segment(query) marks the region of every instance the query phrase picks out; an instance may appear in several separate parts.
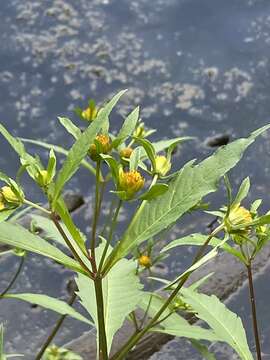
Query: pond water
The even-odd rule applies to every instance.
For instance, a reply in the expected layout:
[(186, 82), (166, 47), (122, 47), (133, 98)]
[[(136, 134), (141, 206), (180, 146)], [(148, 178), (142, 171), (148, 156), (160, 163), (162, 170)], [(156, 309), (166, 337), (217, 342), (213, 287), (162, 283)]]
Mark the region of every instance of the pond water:
[[(32, 0), (5, 0), (1, 2), (0, 46), (0, 118), (4, 125), (16, 135), (39, 139), (68, 147), (72, 144), (72, 139), (65, 136), (57, 120), (57, 115), (66, 115), (74, 118), (72, 110), (77, 106), (83, 106), (90, 96), (101, 102), (123, 88), (130, 89), (112, 118), (118, 128), (120, 118), (135, 106), (140, 103), (142, 119), (150, 126), (158, 129), (152, 140), (188, 134), (197, 138), (191, 143), (186, 143), (175, 157), (176, 167), (193, 158), (202, 159), (214, 150), (205, 145), (208, 137), (218, 134), (227, 134), (232, 138), (248, 135), (252, 130), (269, 122), (270, 36), (270, 2), (266, 0), (206, 0), (202, 1), (190, 0), (65, 0), (38, 1)], [(53, 314), (30, 308), (27, 304), (18, 303), (15, 309), (11, 302), (3, 301), (0, 310), (0, 319), (6, 323), (7, 351), (27, 352), (27, 358), (31, 358), (56, 318)], [(269, 201), (269, 157), (270, 143), (268, 134), (259, 139), (246, 154), (244, 159), (231, 176), (232, 184), (238, 184), (248, 174), (253, 184), (249, 201), (258, 198), (264, 198), (266, 211)], [(52, 296), (66, 296), (66, 283), (71, 274), (63, 270), (60, 274), (57, 268), (45, 260), (29, 256), (26, 262), (22, 276), (14, 287), (14, 291), (29, 291), (44, 292)], [(18, 164), (17, 156), (9, 149), (5, 140), (0, 141), (0, 168), (11, 176), (15, 175)], [(175, 228), (171, 237), (197, 230), (205, 231), (210, 218), (204, 215), (197, 224), (196, 217), (186, 217)], [(92, 179), (83, 171), (69, 183), (69, 188), (88, 194)], [(80, 334), (85, 328), (80, 324), (68, 320), (58, 341), (65, 341)], [(170, 276), (184, 268), (189, 263), (190, 252), (189, 248), (180, 259), (174, 257), (167, 265)], [(258, 285), (262, 315), (268, 302), (269, 278), (266, 272), (262, 286)], [(17, 259), (7, 258), (0, 262), (3, 276), (2, 287), (9, 280), (10, 272), (2, 269), (15, 269)], [(244, 294), (238, 294), (231, 306), (243, 316), (247, 325), (251, 323), (246, 311), (242, 311)], [(32, 183), (25, 179), (25, 192), (31, 194), (32, 200), (43, 201), (42, 196)], [(87, 231), (91, 212), (84, 216), (77, 216), (76, 221)], [(218, 207), (224, 199), (221, 192), (211, 197), (213, 208)], [(40, 149), (28, 146), (45, 160), (47, 155)], [(270, 332), (269, 321), (263, 321), (263, 334)], [(270, 353), (270, 343), (265, 340), (263, 346), (264, 353)], [(123, 215), (120, 230), (124, 228), (129, 216)]]

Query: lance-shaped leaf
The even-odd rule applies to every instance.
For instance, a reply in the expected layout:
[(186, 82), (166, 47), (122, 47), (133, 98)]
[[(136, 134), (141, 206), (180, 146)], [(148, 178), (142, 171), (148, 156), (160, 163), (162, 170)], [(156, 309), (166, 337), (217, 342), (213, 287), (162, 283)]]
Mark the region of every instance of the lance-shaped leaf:
[(162, 140), (155, 142), (152, 143), (153, 147), (154, 146), (156, 153), (167, 149), (171, 146), (176, 143), (179, 144), (183, 142), (188, 140), (192, 140), (196, 138), (187, 136), (185, 137), (179, 137), (171, 139), (166, 140)]
[[(151, 331), (155, 332), (166, 333), (175, 336), (188, 338), (192, 339), (214, 341), (220, 340), (212, 330), (205, 329), (198, 326), (189, 324), (187, 320), (186, 320), (177, 313), (171, 313), (171, 308), (169, 307), (163, 312), (162, 316), (165, 320), (161, 322), (160, 326), (152, 328)], [(150, 317), (154, 316), (164, 304), (166, 300), (157, 294), (143, 293), (141, 300), (138, 306), (142, 309), (147, 312)]]
[(65, 302), (55, 298), (45, 295), (41, 294), (27, 293), (19, 293), (17, 294), (8, 294), (3, 297), (5, 298), (12, 299), (16, 299), (24, 301), (38, 305), (42, 307), (56, 312), (63, 315), (67, 315), (73, 318), (93, 326), (93, 324), (91, 321), (82, 315), (69, 305)]
[[(208, 235), (204, 235), (199, 233), (195, 233), (184, 237), (174, 240), (171, 242), (160, 251), (162, 252), (166, 252), (176, 247), (181, 246), (185, 246), (189, 245), (194, 246), (202, 246), (206, 241), (208, 237)], [(241, 261), (244, 260), (244, 259), (241, 253), (227, 243), (223, 243), (220, 247), (227, 252), (241, 259)], [(214, 237), (209, 241), (209, 246), (218, 246), (220, 245), (222, 240)]]
[(91, 124), (78, 138), (71, 148), (58, 174), (53, 192), (53, 207), (54, 207), (62, 189), (65, 184), (75, 173), (80, 165), (81, 162), (87, 154), (89, 149), (90, 144), (93, 143), (96, 136), (106, 122), (111, 111), (125, 91), (121, 91), (111, 99), (107, 105), (103, 109), (99, 111), (97, 117)]
[(248, 194), (250, 187), (250, 181), (249, 177), (248, 177), (244, 179), (240, 186), (237, 194), (231, 206), (232, 207), (236, 205), (241, 203), (243, 199), (245, 199)]
[(0, 132), (5, 138), (11, 146), (15, 152), (19, 155), (21, 164), (24, 165), (30, 176), (35, 177), (36, 171), (36, 170), (39, 166), (39, 160), (36, 158), (27, 153), (21, 140), (16, 138), (11, 135), (5, 127), (1, 124), (0, 125)]
[(162, 195), (168, 190), (168, 186), (167, 184), (159, 183), (157, 184), (155, 184), (151, 187), (150, 187), (148, 191), (140, 196), (140, 199), (143, 200), (148, 200), (148, 201)]
[(208, 347), (198, 341), (193, 339), (194, 340), (190, 340), (191, 343), (194, 348), (202, 355), (203, 359), (208, 360), (216, 360), (216, 358), (214, 354), (209, 352)]
[(77, 139), (79, 138), (81, 134), (81, 130), (69, 119), (65, 117), (58, 117), (58, 119), (62, 125), (75, 139)]
[(78, 272), (85, 274), (85, 272), (77, 262), (65, 254), (57, 248), (46, 241), (37, 235), (33, 234), (21, 226), (19, 225), (3, 221), (5, 222), (0, 223), (0, 242), (10, 246), (32, 252), (52, 259), (59, 263), (63, 264), (66, 267)]
[(136, 107), (127, 117), (123, 124), (123, 125), (118, 134), (116, 138), (113, 140), (112, 145), (113, 147), (117, 147), (126, 140), (126, 138), (130, 136), (133, 132), (136, 126), (139, 116), (139, 107)]
[[(67, 156), (68, 154), (68, 150), (60, 146), (53, 144), (40, 141), (31, 139), (24, 138), (20, 138), (21, 141), (27, 143), (28, 143), (42, 147), (46, 149), (52, 149), (57, 153)], [(95, 175), (95, 169), (89, 162), (84, 159), (81, 162), (81, 166), (85, 167), (87, 169), (92, 173)]]
[(114, 249), (105, 265), (106, 271), (121, 258), (130, 252), (133, 248), (149, 238), (156, 235), (174, 223), (184, 214), (197, 204), (203, 197), (217, 189), (217, 183), (219, 179), (238, 163), (247, 147), (252, 144), (257, 136), (268, 129), (270, 125), (267, 125), (254, 132), (247, 138), (239, 139), (219, 149), (212, 155), (197, 165), (192, 162), (187, 163), (169, 185), (168, 191), (163, 195), (146, 203), (144, 202), (142, 206), (137, 212), (118, 244)]
[(242, 360), (253, 360), (253, 357), (249, 349), (244, 328), (241, 319), (236, 314), (231, 311), (214, 295), (210, 296), (195, 292), (187, 288), (183, 288), (181, 292), (186, 302), (196, 311), (197, 317), (205, 321), (220, 339), (220, 340), (229, 344), (238, 354)]
[[(122, 259), (103, 279), (102, 281), (104, 308), (104, 317), (108, 349), (111, 347), (113, 337), (116, 332), (122, 325), (127, 315), (135, 309), (140, 300), (142, 292), (141, 291), (142, 286), (139, 281), (138, 277), (135, 275), (136, 263), (130, 260)], [(78, 294), (84, 307), (88, 311), (96, 326), (98, 328), (97, 312), (96, 305), (94, 284), (85, 276), (79, 274), (76, 281), (79, 289)], [(105, 244), (103, 243), (97, 248), (96, 252), (97, 262), (99, 263)]]

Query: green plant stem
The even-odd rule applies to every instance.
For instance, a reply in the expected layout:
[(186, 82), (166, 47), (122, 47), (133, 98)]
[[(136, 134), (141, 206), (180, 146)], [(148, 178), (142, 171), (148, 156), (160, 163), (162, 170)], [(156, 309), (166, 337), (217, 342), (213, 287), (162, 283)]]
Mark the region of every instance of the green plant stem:
[(119, 201), (113, 217), (107, 242), (103, 251), (101, 259), (99, 264), (98, 273), (100, 273), (102, 269), (105, 259), (107, 252), (112, 240), (115, 228), (117, 224), (117, 222), (118, 216), (123, 202), (120, 198)]
[[(147, 202), (147, 200), (143, 200), (140, 205), (136, 211), (136, 212), (132, 219), (130, 226), (131, 226), (132, 223), (135, 222), (135, 221), (140, 214)], [(149, 191), (153, 186), (154, 185), (155, 185), (158, 179), (158, 175), (156, 174), (155, 174), (149, 187)]]
[[(140, 205), (137, 209), (134, 216), (133, 217), (129, 226), (132, 226), (132, 223), (137, 219), (147, 202), (147, 200), (143, 200)], [(102, 275), (106, 275), (107, 272), (109, 267), (110, 267), (111, 263), (113, 260), (112, 258), (105, 266), (103, 270), (102, 271)], [(158, 175), (156, 173), (153, 178), (150, 186), (149, 189), (156, 183), (158, 179)]]
[[(40, 360), (48, 347), (51, 343), (54, 338), (62, 325), (67, 315), (65, 314), (60, 317), (56, 323), (52, 331), (48, 337), (35, 358), (35, 360)], [(72, 306), (75, 301), (77, 296), (75, 292), (74, 292), (71, 297), (69, 301), (68, 300), (68, 305)]]
[(104, 314), (104, 305), (102, 287), (102, 278), (98, 275), (97, 275), (94, 280), (96, 299), (97, 310), (98, 324), (98, 337), (99, 341), (98, 350), (98, 359), (101, 360), (108, 360), (107, 343)]
[(131, 319), (133, 322), (135, 329), (136, 332), (139, 331), (139, 326), (136, 315), (135, 311), (132, 311), (130, 315)]
[(257, 360), (261, 360), (262, 358), (261, 353), (260, 340), (258, 326), (256, 310), (255, 291), (254, 292), (253, 280), (251, 263), (250, 263), (245, 267), (247, 267), (248, 277), (249, 288), (251, 307), (252, 312), (253, 328), (255, 341), (257, 356)]
[(41, 211), (47, 214), (48, 215), (52, 214), (51, 213), (50, 211), (44, 208), (37, 204), (30, 201), (31, 200), (24, 199), (24, 203), (32, 207), (36, 208), (36, 209)]
[(23, 267), (24, 261), (24, 256), (22, 256), (20, 260), (20, 262), (17, 270), (10, 282), (8, 286), (6, 288), (0, 295), (0, 297), (2, 297), (10, 290), (17, 279)]
[(112, 200), (110, 206), (109, 213), (106, 218), (106, 222), (105, 220), (102, 230), (100, 234), (101, 236), (105, 236), (106, 231), (109, 226), (111, 218), (113, 217), (113, 214), (116, 202), (115, 200)]
[(92, 265), (92, 269), (95, 274), (97, 272), (97, 268), (95, 255), (96, 241), (96, 232), (97, 226), (100, 210), (100, 196), (99, 192), (100, 184), (100, 175), (101, 161), (99, 160), (97, 161), (96, 172), (96, 178), (95, 199), (94, 214), (92, 224), (91, 242), (90, 247), (91, 251), (90, 256)]
[[(167, 299), (159, 310), (146, 326), (145, 328), (135, 333), (111, 359), (112, 360), (118, 360), (123, 359), (126, 355), (139, 341), (152, 327), (158, 321), (160, 317), (177, 295), (185, 283), (188, 279), (192, 272), (188, 272), (180, 280), (177, 286)], [(222, 230), (223, 226), (221, 225), (215, 229), (208, 237), (204, 244), (200, 248), (195, 257), (192, 263), (193, 266), (197, 261), (201, 259), (208, 245), (211, 240), (218, 232)]]
[(84, 263), (70, 241), (68, 237), (62, 227), (55, 213), (51, 213), (50, 216), (56, 227), (63, 238), (67, 245), (71, 251), (74, 257), (82, 267), (87, 273), (90, 278), (92, 279), (94, 278), (94, 274), (91, 271)]

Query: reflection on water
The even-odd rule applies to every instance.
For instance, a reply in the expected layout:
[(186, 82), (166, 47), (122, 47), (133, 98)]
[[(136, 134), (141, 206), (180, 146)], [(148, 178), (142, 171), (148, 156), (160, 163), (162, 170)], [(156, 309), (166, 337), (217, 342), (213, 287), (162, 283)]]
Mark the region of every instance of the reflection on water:
[[(90, 95), (100, 101), (123, 88), (131, 89), (118, 108), (119, 115), (125, 115), (134, 105), (141, 104), (143, 119), (151, 126), (160, 129), (153, 139), (186, 134), (198, 137), (191, 146), (186, 144), (176, 158), (177, 168), (187, 159), (204, 157), (213, 150), (204, 145), (204, 140), (211, 135), (227, 133), (232, 137), (247, 135), (251, 130), (268, 122), (270, 109), (269, 94), (269, 83), (270, 3), (266, 0), (231, 0), (223, 1), (207, 0), (198, 2), (194, 0), (91, 0), (54, 0), (47, 2), (32, 0), (12, 0), (1, 3), (0, 40), (0, 90), (1, 94), (0, 117), (6, 126), (16, 134), (25, 137), (35, 137), (69, 147), (73, 139), (64, 137), (56, 118), (57, 114), (72, 116), (72, 109), (83, 104)], [(268, 134), (249, 150), (245, 159), (232, 174), (232, 180), (236, 185), (245, 176), (250, 175), (253, 185), (251, 199), (261, 197), (269, 204), (269, 193), (266, 185), (269, 177), (269, 145)], [(59, 296), (58, 286), (64, 287), (62, 275), (53, 274), (58, 280), (50, 284), (48, 272), (44, 268), (45, 262), (39, 259), (36, 263), (41, 268), (37, 273), (30, 261), (23, 274), (29, 281), (20, 281), (16, 290), (50, 291), (52, 295)], [(16, 314), (18, 322), (8, 321), (9, 348), (25, 349), (17, 338), (21, 336), (28, 343), (36, 344), (33, 334), (49, 313), (35, 320), (35, 329), (27, 328), (23, 334), (16, 328), (20, 318), (25, 321), (23, 315)], [(13, 177), (18, 164), (16, 155), (7, 151), (7, 143), (3, 140), (0, 144), (0, 168)], [(194, 230), (204, 231), (209, 220), (205, 215), (197, 225), (194, 217), (187, 217), (176, 228), (171, 237)], [(89, 175), (82, 172), (81, 177), (73, 178), (69, 186), (74, 189), (82, 188), (83, 192), (88, 191)], [(175, 258), (169, 263), (171, 276), (175, 267), (179, 270), (188, 263), (189, 250), (181, 259)], [(26, 192), (30, 191), (34, 200), (42, 200), (40, 193), (32, 188), (32, 184), (25, 179)], [(1, 318), (6, 319), (9, 305), (5, 303), (0, 310)], [(212, 197), (213, 204), (219, 206), (222, 195)], [(4, 266), (14, 267), (13, 260), (7, 259)], [(79, 219), (79, 223), (84, 227), (89, 219)], [(19, 312), (24, 313), (25, 305), (18, 305)], [(119, 116), (114, 116), (115, 124), (119, 126)], [(35, 284), (42, 275), (42, 286)], [(266, 304), (265, 294), (261, 301)]]

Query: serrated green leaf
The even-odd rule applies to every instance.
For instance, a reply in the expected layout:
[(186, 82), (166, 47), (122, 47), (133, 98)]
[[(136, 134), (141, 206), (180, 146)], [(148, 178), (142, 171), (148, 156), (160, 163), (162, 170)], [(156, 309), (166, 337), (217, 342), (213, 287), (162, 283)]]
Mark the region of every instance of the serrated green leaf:
[(3, 297), (5, 298), (12, 299), (16, 299), (24, 301), (38, 305), (42, 307), (56, 312), (63, 315), (67, 315), (73, 318), (93, 326), (93, 323), (88, 319), (82, 315), (65, 302), (55, 298), (45, 295), (41, 294), (27, 293), (21, 293), (17, 294), (8, 294)]
[(168, 191), (163, 195), (148, 202), (144, 203), (142, 207), (136, 214), (105, 265), (106, 271), (121, 258), (130, 252), (133, 248), (149, 238), (156, 235), (174, 223), (184, 214), (197, 204), (203, 197), (217, 189), (217, 181), (238, 163), (247, 147), (252, 144), (257, 136), (268, 129), (270, 125), (267, 125), (254, 132), (247, 138), (239, 139), (219, 149), (212, 155), (194, 167), (192, 162), (187, 163), (174, 179), (170, 182)]
[(229, 344), (238, 354), (242, 360), (253, 360), (253, 357), (249, 349), (244, 328), (241, 319), (234, 313), (224, 306), (216, 296), (212, 295), (210, 296), (195, 292), (187, 288), (183, 288), (181, 292), (185, 300), (197, 313), (197, 317), (205, 321), (215, 333), (220, 340)]
[(65, 254), (54, 246), (50, 244), (45, 240), (38, 236), (33, 234), (21, 226), (17, 224), (13, 224), (5, 221), (0, 224), (0, 243), (2, 243), (28, 251), (50, 258), (56, 261), (77, 272), (85, 274), (85, 272), (77, 262)]
[[(169, 317), (165, 318), (171, 313), (171, 308), (167, 308), (163, 313), (161, 317), (166, 319), (161, 322), (161, 327), (153, 327), (150, 331), (170, 334), (175, 336), (188, 338), (209, 340), (210, 341), (218, 341), (218, 337), (214, 333), (212, 330), (205, 329), (200, 327), (196, 325), (190, 325), (187, 320), (186, 320), (177, 313), (172, 313)], [(150, 317), (153, 317), (159, 310), (163, 305), (166, 300), (160, 296), (156, 294), (142, 293), (141, 300), (138, 306), (145, 311), (148, 309), (148, 313)]]
[(5, 209), (0, 212), (0, 223), (8, 219), (17, 209), (18, 208), (13, 208), (15, 209)]
[(192, 273), (206, 263), (212, 259), (218, 254), (218, 249), (228, 240), (224, 239), (220, 244), (216, 246), (210, 251), (196, 262), (193, 264), (179, 276), (168, 285), (167, 284), (166, 289), (169, 289), (187, 275)]
[(110, 113), (120, 98), (125, 92), (125, 90), (120, 92), (111, 99), (106, 106), (99, 111), (97, 117), (91, 124), (80, 136), (70, 149), (61, 169), (60, 170), (56, 179), (53, 197), (53, 208), (55, 207), (56, 203), (61, 191), (65, 184), (75, 173), (80, 165), (81, 162), (87, 154), (89, 149), (90, 144), (94, 142), (95, 137), (104, 125)]
[[(135, 275), (136, 263), (131, 260), (122, 259), (105, 277), (102, 282), (104, 307), (105, 326), (107, 337), (107, 341), (108, 349), (110, 349), (113, 337), (115, 333), (122, 325), (124, 320), (129, 313), (135, 309), (140, 300), (142, 287), (137, 276)], [(86, 276), (79, 274), (77, 280), (76, 280), (79, 290), (77, 294), (81, 299), (82, 304), (89, 313), (98, 329), (97, 313), (95, 298), (95, 291), (93, 282), (90, 282)], [(103, 242), (96, 250), (97, 264), (99, 264), (105, 244)], [(110, 247), (108, 251), (112, 251)]]
[(116, 138), (113, 140), (112, 145), (116, 148), (126, 140), (133, 132), (136, 126), (139, 116), (139, 107), (136, 107), (127, 117), (123, 124), (122, 128), (120, 130)]
[(79, 138), (81, 134), (81, 130), (69, 119), (65, 117), (58, 117), (58, 119), (62, 125), (75, 139), (77, 139)]
[(153, 199), (164, 194), (168, 189), (168, 185), (166, 184), (158, 183), (160, 184), (155, 184), (145, 193), (140, 196), (140, 199), (143, 200), (148, 200), (148, 201)]
[[(176, 247), (181, 246), (193, 245), (196, 246), (202, 246), (206, 241), (208, 237), (208, 235), (198, 234), (200, 233), (196, 233), (174, 240), (171, 242), (161, 250), (161, 253), (166, 252)], [(219, 246), (225, 251), (241, 259), (242, 262), (243, 258), (243, 257), (241, 253), (227, 243), (223, 243), (221, 246), (222, 240), (217, 238), (213, 237), (209, 243), (209, 246)]]
[(199, 341), (192, 339), (194, 340), (190, 340), (191, 343), (194, 348), (202, 355), (204, 359), (209, 360), (216, 360), (216, 358), (214, 354), (209, 352), (208, 348), (203, 343), (202, 345)]

